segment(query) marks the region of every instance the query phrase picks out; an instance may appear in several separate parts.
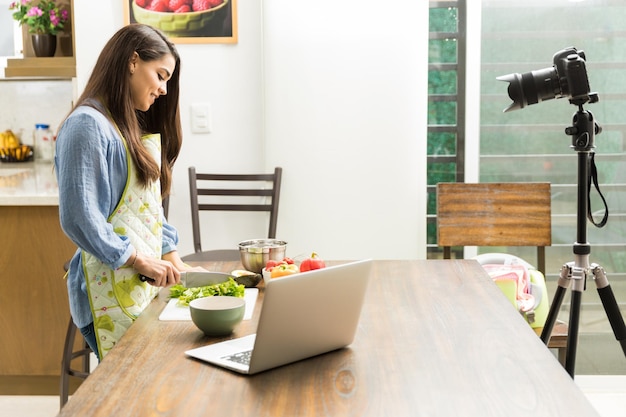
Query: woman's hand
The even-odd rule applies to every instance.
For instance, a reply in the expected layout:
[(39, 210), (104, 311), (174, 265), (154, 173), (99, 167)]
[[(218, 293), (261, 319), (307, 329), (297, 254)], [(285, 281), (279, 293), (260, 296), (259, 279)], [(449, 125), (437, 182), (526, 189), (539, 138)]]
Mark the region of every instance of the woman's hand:
[(150, 284), (157, 287), (164, 287), (180, 283), (180, 271), (173, 263), (168, 260), (149, 257), (138, 254), (136, 259), (134, 261), (134, 267), (137, 272), (151, 279), (147, 281)]

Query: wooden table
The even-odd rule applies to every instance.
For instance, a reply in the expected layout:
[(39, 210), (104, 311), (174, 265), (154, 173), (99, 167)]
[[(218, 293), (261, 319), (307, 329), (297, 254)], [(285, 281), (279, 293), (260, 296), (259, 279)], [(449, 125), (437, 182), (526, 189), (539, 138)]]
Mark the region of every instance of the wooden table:
[[(185, 357), (183, 351), (223, 339), (206, 337), (189, 322), (164, 322), (157, 319), (166, 302), (166, 293), (159, 296), (77, 391), (59, 415), (64, 416), (303, 416), (557, 416), (599, 416), (550, 351), (545, 347), (476, 262), (468, 260), (413, 261), (376, 261), (356, 339), (350, 347), (252, 376), (244, 376)], [(237, 337), (255, 332), (261, 302), (257, 302), (253, 319), (243, 322), (232, 336)], [(229, 271), (241, 267), (235, 263), (211, 264), (211, 270)]]

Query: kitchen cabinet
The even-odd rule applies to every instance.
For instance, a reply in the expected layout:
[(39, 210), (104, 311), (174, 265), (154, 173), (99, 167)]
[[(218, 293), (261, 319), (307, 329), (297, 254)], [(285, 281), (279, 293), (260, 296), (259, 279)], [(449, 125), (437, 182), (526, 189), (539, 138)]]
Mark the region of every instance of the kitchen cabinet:
[(51, 164), (26, 163), (0, 164), (0, 231), (2, 235), (0, 242), (0, 262), (2, 266), (0, 300), (0, 331), (2, 338), (0, 345), (0, 376), (60, 376), (60, 367), (66, 330), (70, 315), (63, 265), (72, 255), (76, 248), (64, 234), (60, 226), (58, 211), (58, 193)]

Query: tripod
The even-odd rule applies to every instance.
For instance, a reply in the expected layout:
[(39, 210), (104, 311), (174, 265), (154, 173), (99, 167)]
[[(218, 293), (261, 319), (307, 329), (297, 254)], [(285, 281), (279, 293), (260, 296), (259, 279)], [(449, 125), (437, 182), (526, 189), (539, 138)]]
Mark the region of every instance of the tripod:
[[(567, 288), (572, 284), (571, 308), (569, 319), (569, 330), (567, 342), (565, 369), (573, 379), (574, 374), (579, 327), (580, 309), (582, 294), (586, 287), (586, 280), (588, 276), (592, 275), (596, 283), (598, 293), (614, 334), (626, 356), (626, 327), (614, 295), (603, 268), (597, 264), (589, 264), (589, 258), (591, 247), (587, 240), (587, 216), (594, 222), (589, 209), (589, 194), (592, 176), (596, 182), (595, 166), (593, 161), (594, 137), (601, 132), (600, 126), (595, 122), (591, 113), (583, 109), (583, 104), (589, 100), (588, 99), (570, 100), (570, 103), (578, 106), (578, 110), (573, 117), (573, 125), (565, 130), (566, 134), (572, 136), (572, 147), (578, 154), (577, 222), (577, 232), (576, 241), (573, 246), (574, 260), (562, 266), (554, 299), (549, 311), (546, 322), (541, 335), (541, 340), (547, 345)], [(599, 227), (603, 226), (609, 214), (607, 209), (602, 223)], [(597, 96), (593, 97), (597, 102)]]

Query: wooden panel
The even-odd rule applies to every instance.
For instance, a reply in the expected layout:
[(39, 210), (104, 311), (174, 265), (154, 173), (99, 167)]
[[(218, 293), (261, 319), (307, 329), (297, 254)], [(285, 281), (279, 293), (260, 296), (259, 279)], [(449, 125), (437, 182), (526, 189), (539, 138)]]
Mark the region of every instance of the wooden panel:
[(549, 183), (439, 183), (437, 187), (437, 233), (439, 246), (551, 246), (551, 200)]
[(71, 78), (76, 76), (76, 69), (75, 58), (71, 57), (51, 57), (49, 58), (11, 58), (7, 59), (7, 66), (5, 69), (5, 77), (35, 76), (42, 77), (56, 77)]
[(2, 267), (0, 299), (0, 332), (2, 339), (0, 346), (0, 375), (59, 375), (63, 346), (69, 315), (67, 291), (64, 277), (63, 264), (74, 254), (75, 246), (63, 233), (60, 227), (58, 213), (58, 206), (0, 206), (0, 229), (3, 235), (0, 241), (0, 263)]

